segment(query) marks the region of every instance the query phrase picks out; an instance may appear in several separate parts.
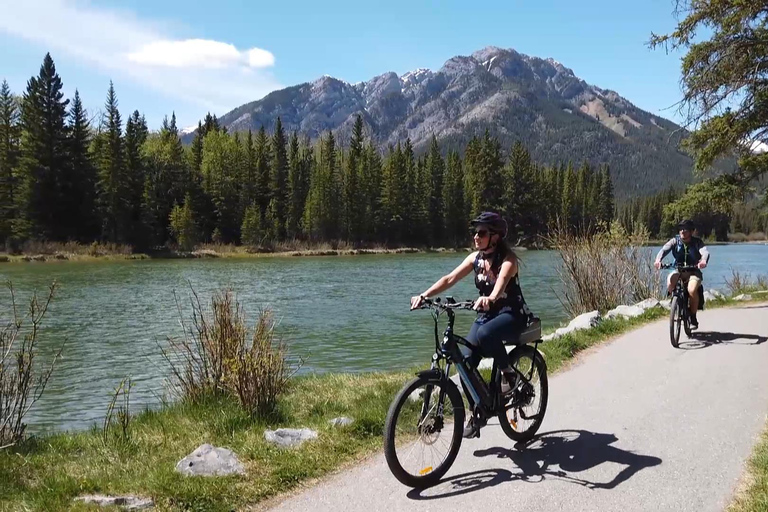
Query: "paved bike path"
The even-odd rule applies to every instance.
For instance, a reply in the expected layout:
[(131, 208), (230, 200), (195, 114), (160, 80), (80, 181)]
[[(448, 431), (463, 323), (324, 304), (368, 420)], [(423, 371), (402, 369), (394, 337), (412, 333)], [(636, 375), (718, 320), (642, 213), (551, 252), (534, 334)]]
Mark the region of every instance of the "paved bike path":
[(549, 407), (539, 435), (529, 446), (516, 449), (494, 420), (484, 428), (480, 439), (465, 440), (454, 465), (438, 486), (419, 492), (402, 485), (391, 475), (382, 454), (279, 503), (273, 511), (435, 511), (439, 510), (612, 511), (721, 511), (730, 502), (756, 438), (766, 423), (768, 402), (768, 304), (700, 312), (699, 338), (686, 342), (682, 333), (680, 350), (670, 347), (668, 322), (659, 321), (625, 335), (589, 355), (573, 368), (550, 378)]

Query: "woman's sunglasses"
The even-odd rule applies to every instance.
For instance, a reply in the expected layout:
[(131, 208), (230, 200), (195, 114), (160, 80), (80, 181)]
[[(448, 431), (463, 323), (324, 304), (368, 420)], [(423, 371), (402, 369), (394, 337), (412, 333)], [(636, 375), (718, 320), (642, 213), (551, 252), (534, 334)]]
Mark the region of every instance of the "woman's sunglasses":
[(489, 233), (489, 231), (484, 229), (480, 229), (478, 230), (472, 230), (471, 233), (473, 236), (477, 236), (481, 238), (482, 238), (486, 237)]

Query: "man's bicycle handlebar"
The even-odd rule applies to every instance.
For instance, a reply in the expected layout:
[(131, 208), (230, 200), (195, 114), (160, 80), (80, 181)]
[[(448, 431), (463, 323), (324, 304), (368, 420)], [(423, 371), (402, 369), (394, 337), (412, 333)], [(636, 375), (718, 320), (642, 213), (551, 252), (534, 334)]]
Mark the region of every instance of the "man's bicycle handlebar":
[(663, 269), (675, 269), (681, 272), (690, 272), (694, 271), (699, 270), (698, 266), (693, 265), (678, 265), (674, 263), (668, 264), (662, 264), (660, 268)]

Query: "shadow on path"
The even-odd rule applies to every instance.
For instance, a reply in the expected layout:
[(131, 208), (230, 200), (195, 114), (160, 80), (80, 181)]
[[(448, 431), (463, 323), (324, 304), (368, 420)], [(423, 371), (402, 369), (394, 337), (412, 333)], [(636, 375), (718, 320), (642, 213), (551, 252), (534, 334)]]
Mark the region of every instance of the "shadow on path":
[[(540, 482), (552, 478), (570, 482), (592, 489), (612, 489), (624, 482), (643, 469), (661, 464), (662, 460), (657, 457), (641, 455), (613, 446), (618, 439), (612, 434), (591, 432), (583, 430), (562, 430), (542, 434), (527, 443), (517, 443), (514, 449), (496, 447), (474, 451), (474, 455), (480, 457), (494, 456), (499, 459), (507, 459), (512, 463), (510, 469), (496, 468), (457, 475), (444, 479), (436, 486), (423, 490), (414, 489), (406, 495), (415, 500), (426, 500), (446, 498), (477, 491), (511, 481)], [(597, 467), (604, 463), (612, 463), (623, 466), (608, 482), (595, 482), (579, 477), (578, 473)]]
[(767, 337), (754, 334), (739, 334), (731, 332), (697, 331), (692, 333), (691, 337), (687, 340), (681, 340), (679, 344), (679, 348), (685, 350), (693, 350), (710, 347), (716, 345), (732, 344), (735, 345), (758, 345), (768, 341)]

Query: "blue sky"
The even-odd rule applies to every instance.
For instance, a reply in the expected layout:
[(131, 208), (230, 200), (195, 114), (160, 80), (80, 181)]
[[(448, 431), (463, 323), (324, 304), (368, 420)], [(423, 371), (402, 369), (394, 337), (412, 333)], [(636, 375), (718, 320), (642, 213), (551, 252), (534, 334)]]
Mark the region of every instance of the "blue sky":
[(680, 54), (668, 55), (662, 50), (650, 51), (646, 44), (651, 32), (664, 33), (674, 28), (673, 0), (612, 1), (532, 0), (427, 2), (391, 0), (385, 2), (333, 1), (229, 1), (204, 2), (172, 0), (0, 0), (0, 80), (7, 79), (15, 93), (22, 93), (27, 79), (37, 72), (45, 52), (50, 50), (69, 96), (78, 88), (87, 108), (94, 114), (102, 107), (110, 79), (114, 82), (124, 117), (136, 108), (145, 114), (151, 128), (157, 128), (165, 115), (175, 111), (181, 128), (192, 125), (209, 110), (220, 115), (248, 101), (259, 99), (269, 91), (312, 80), (326, 74), (354, 83), (391, 70), (400, 74), (418, 68), (438, 69), (451, 56), (469, 54), (488, 45), (514, 49), (522, 53), (560, 61), (589, 83), (615, 90), (640, 107), (655, 114), (679, 121), (674, 105), (680, 98)]

